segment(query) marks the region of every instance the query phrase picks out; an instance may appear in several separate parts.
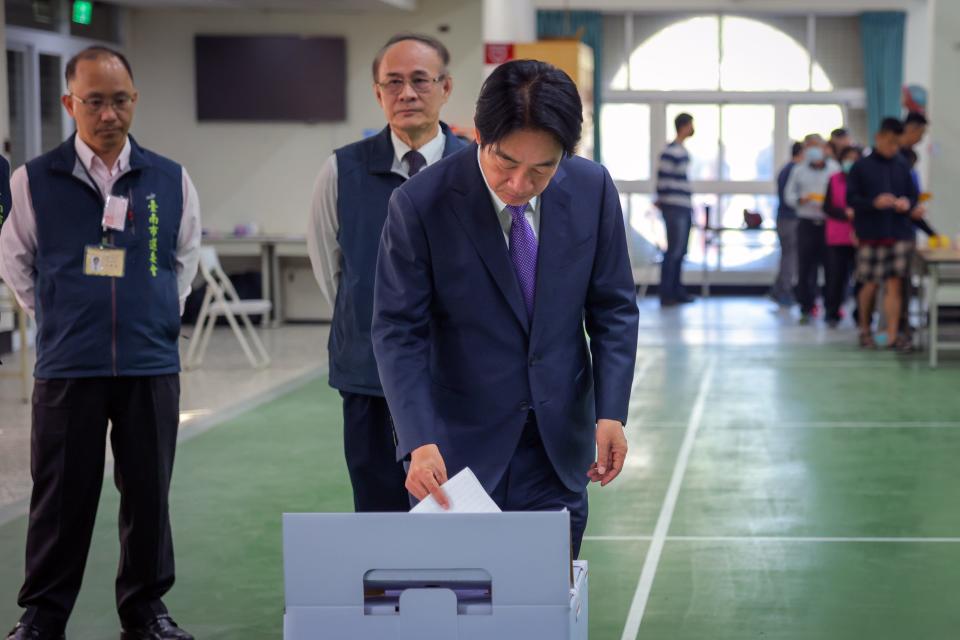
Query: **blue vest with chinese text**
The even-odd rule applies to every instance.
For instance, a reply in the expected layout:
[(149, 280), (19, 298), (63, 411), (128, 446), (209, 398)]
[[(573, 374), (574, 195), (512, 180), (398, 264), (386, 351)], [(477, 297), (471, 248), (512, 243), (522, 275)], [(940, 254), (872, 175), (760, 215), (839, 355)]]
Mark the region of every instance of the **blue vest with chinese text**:
[[(72, 137), (57, 148), (29, 162), (26, 167), (37, 226), (35, 310), (38, 329), (35, 376), (40, 379), (111, 376), (146, 376), (176, 373), (180, 370), (178, 347), (180, 313), (176, 269), (176, 250), (183, 209), (182, 168), (176, 163), (144, 149), (131, 138), (130, 169), (113, 185), (113, 194), (126, 197), (130, 202), (124, 232), (102, 230), (104, 197), (78, 158)], [(107, 245), (125, 250), (125, 272), (122, 278), (84, 275), (85, 248), (99, 245), (106, 237)]]

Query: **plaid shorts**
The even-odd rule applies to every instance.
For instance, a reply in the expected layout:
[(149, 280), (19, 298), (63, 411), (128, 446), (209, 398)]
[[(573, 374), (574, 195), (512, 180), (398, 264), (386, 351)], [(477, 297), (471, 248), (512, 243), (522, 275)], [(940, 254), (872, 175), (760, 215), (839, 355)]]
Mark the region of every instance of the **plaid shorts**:
[(914, 248), (915, 243), (907, 241), (898, 241), (891, 245), (880, 246), (868, 245), (861, 245), (857, 252), (857, 280), (862, 283), (875, 282), (881, 282), (890, 278), (903, 278), (909, 275), (910, 262)]

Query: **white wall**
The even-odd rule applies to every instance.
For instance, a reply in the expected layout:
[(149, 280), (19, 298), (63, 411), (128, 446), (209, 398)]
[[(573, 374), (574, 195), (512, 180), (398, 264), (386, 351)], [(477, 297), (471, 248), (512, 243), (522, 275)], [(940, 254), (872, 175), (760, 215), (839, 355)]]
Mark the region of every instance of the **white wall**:
[[(418, 31), (439, 37), (451, 50), (454, 90), (442, 118), (454, 126), (471, 127), (475, 100), (482, 79), (482, 0), (421, 0), (415, 12), (348, 14), (290, 13), (255, 11), (138, 10), (131, 13), (127, 46), (141, 98), (132, 132), (142, 144), (183, 163), (198, 187), (205, 227), (218, 231), (231, 230), (236, 223), (258, 222), (265, 233), (303, 234), (314, 180), (321, 163), (335, 148), (360, 138), (364, 129), (382, 129), (385, 119), (373, 96), (370, 65), (377, 50), (394, 32)], [(332, 124), (269, 123), (197, 123), (195, 107), (193, 40), (196, 33), (260, 34), (271, 33), (345, 36), (347, 43), (347, 122)], [(448, 33), (438, 33), (439, 25), (450, 25)], [(317, 69), (317, 82), (323, 82), (323, 69)]]
[(960, 66), (960, 3), (955, 0), (932, 0), (932, 22), (933, 26), (931, 88), (929, 113), (932, 125), (930, 129), (928, 145), (930, 150), (929, 189), (934, 196), (931, 202), (931, 218), (933, 226), (939, 231), (953, 237), (960, 232), (960, 216), (957, 212), (957, 205), (960, 201), (960, 122), (955, 115), (960, 112), (960, 84), (957, 80), (957, 71)]

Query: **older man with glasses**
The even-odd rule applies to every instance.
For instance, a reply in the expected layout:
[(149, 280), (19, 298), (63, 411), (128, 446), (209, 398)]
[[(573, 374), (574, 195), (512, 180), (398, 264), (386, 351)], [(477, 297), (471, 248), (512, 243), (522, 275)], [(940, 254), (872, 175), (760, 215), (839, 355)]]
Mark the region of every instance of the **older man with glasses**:
[(66, 65), (67, 94), (62, 97), (63, 106), (76, 123), (76, 134), (55, 149), (18, 168), (11, 179), (13, 209), (0, 234), (0, 275), (38, 323), (31, 445), (32, 492), (27, 536), (25, 578), (17, 603), (26, 610), (7, 640), (60, 640), (80, 589), (103, 482), (108, 421), (114, 460), (114, 481), (120, 492), (120, 561), (115, 589), (123, 640), (192, 640), (170, 617), (161, 599), (174, 584), (174, 557), (168, 502), (179, 420), (179, 319), (197, 269), (201, 231), (197, 192), (183, 167), (142, 147), (128, 134), (138, 99), (129, 63), (121, 53), (102, 47), (90, 47), (75, 55)]
[(374, 94), (388, 122), (379, 134), (338, 149), (323, 164), (315, 188), (307, 238), (312, 265), (322, 293), (334, 311), (329, 341), (329, 382), (343, 397), (344, 449), (357, 512), (409, 510), (405, 468), (397, 461), (394, 430), (374, 358), (370, 332), (373, 310), (374, 277), (380, 236), (387, 214), (387, 206), (394, 189), (426, 167), (465, 146), (440, 119), (440, 110), (450, 96), (452, 85), (447, 47), (433, 37), (416, 34), (396, 34), (378, 51), (372, 65)]

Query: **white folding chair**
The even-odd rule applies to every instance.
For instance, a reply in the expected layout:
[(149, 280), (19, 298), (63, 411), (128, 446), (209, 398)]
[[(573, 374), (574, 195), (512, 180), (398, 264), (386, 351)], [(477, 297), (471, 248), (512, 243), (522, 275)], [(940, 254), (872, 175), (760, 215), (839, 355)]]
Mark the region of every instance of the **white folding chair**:
[[(236, 291), (220, 264), (215, 247), (201, 247), (200, 252), (200, 271), (206, 283), (206, 291), (190, 342), (186, 357), (185, 368), (192, 369), (201, 366), (212, 332), (218, 318), (224, 316), (235, 334), (246, 357), (254, 368), (261, 368), (270, 364), (270, 358), (248, 315), (260, 314), (264, 318), (270, 311), (273, 304), (267, 299), (240, 299)], [(237, 320), (238, 315), (244, 326), (247, 334), (241, 328)], [(249, 342), (253, 343), (256, 353), (251, 348)]]

